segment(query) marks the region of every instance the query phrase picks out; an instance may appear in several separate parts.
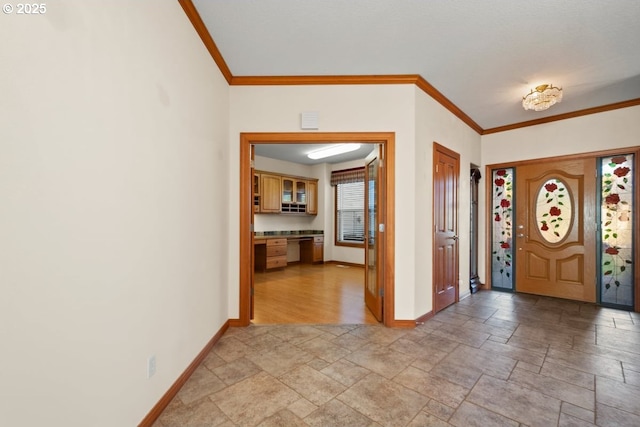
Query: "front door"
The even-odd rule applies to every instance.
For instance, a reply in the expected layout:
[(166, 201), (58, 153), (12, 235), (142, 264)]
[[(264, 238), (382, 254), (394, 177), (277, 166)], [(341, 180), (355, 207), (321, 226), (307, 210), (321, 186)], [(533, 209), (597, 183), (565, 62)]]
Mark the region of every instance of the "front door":
[(383, 298), (381, 290), (382, 289), (383, 265), (382, 258), (383, 254), (382, 245), (383, 239), (379, 238), (379, 233), (383, 232), (384, 222), (380, 217), (381, 195), (381, 180), (384, 175), (379, 170), (382, 164), (380, 157), (382, 149), (376, 149), (366, 158), (365, 177), (365, 209), (366, 213), (365, 226), (365, 303), (367, 307), (378, 321), (382, 321), (382, 306)]
[(434, 143), (434, 190), (433, 194), (434, 202), (434, 244), (433, 265), (434, 311), (437, 312), (457, 301), (459, 292), (458, 277), (458, 188), (459, 166), (459, 154), (439, 145)]
[(596, 225), (596, 190), (595, 173), (596, 167), (594, 159), (571, 160), (539, 163), (519, 166), (516, 173), (516, 191), (515, 200), (517, 204), (515, 236), (516, 254), (516, 291), (590, 302), (596, 302), (596, 264), (595, 253)]

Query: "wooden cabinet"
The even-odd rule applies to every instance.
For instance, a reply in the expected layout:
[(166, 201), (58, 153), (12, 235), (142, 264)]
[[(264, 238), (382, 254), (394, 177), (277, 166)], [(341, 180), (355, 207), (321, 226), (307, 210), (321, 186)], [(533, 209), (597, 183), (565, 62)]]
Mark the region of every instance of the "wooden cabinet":
[(317, 203), (318, 195), (317, 189), (318, 187), (318, 181), (307, 181), (307, 202), (306, 213), (310, 215), (317, 215), (318, 211)]
[(306, 263), (322, 263), (324, 260), (323, 252), (324, 244), (324, 236), (314, 236), (313, 238), (300, 242), (300, 256), (301, 262)]
[(254, 173), (253, 178), (253, 207), (254, 213), (256, 213), (260, 212), (260, 200), (261, 194), (260, 187), (260, 174), (258, 173)]
[(281, 211), (284, 213), (307, 213), (307, 180), (301, 180), (282, 176), (282, 200)]
[(259, 212), (264, 213), (281, 213), (281, 204), (280, 200), (281, 194), (281, 177), (277, 175), (273, 175), (264, 173), (260, 173), (260, 194), (259, 198), (260, 202), (260, 208)]
[(273, 173), (261, 171), (256, 171), (254, 175), (253, 187), (254, 207), (254, 212), (259, 213), (277, 213), (298, 214), (317, 215), (318, 211), (318, 180), (311, 178), (304, 178), (285, 175), (280, 175)]
[(287, 263), (287, 239), (285, 238), (283, 239), (268, 239), (266, 245), (266, 269), (286, 267)]
[(263, 271), (278, 268), (282, 268), (287, 266), (287, 238), (274, 238), (272, 239), (255, 240), (254, 245), (254, 266), (256, 271)]

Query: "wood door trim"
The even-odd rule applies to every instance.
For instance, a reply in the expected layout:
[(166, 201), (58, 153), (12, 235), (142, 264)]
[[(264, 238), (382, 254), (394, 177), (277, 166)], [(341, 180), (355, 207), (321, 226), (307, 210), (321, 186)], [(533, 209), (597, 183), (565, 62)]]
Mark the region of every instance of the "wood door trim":
[[(390, 327), (404, 326), (406, 321), (395, 321), (395, 166), (395, 132), (329, 132), (307, 133), (290, 132), (280, 133), (275, 133), (240, 133), (240, 210), (239, 214), (240, 236), (240, 259), (250, 259), (253, 248), (252, 238), (253, 234), (250, 229), (253, 198), (252, 181), (250, 174), (250, 145), (255, 144), (271, 144), (322, 143), (338, 141), (347, 142), (362, 142), (383, 144), (385, 162), (383, 168), (386, 184), (384, 197), (385, 201), (385, 255), (384, 274), (383, 325)], [(250, 270), (240, 262), (239, 305), (239, 318), (230, 320), (230, 326), (248, 326), (250, 322)]]
[[(509, 167), (516, 168), (523, 165), (560, 160), (568, 160), (581, 159), (593, 157), (597, 158), (629, 153), (634, 154), (635, 162), (635, 170), (640, 172), (640, 146), (634, 146), (632, 147), (620, 148), (609, 150), (600, 150), (596, 151), (563, 156), (556, 156), (547, 158), (533, 159), (511, 162), (504, 162), (496, 164), (490, 164), (485, 166), (485, 176), (488, 177), (485, 184), (485, 227), (487, 239), (485, 239), (485, 279), (481, 289), (491, 289), (491, 256), (490, 258), (492, 241), (489, 232), (492, 226), (492, 217), (491, 213), (492, 209), (490, 201), (492, 198), (492, 182), (490, 178), (492, 170)], [(640, 313), (640, 268), (634, 268), (634, 279), (635, 287), (634, 291), (635, 299), (635, 305), (634, 310)], [(640, 204), (640, 179), (636, 178), (634, 194), (635, 199)], [(636, 250), (633, 261), (635, 266), (640, 266), (640, 250)], [(636, 227), (640, 227), (640, 209), (636, 209), (634, 216)], [(634, 244), (637, 249), (640, 244), (640, 239), (636, 231)]]

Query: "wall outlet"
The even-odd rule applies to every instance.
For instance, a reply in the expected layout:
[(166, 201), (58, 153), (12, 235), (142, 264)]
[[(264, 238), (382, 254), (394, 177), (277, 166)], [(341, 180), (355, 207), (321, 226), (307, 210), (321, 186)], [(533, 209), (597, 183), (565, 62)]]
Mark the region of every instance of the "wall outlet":
[(155, 374), (156, 370), (156, 359), (155, 355), (153, 355), (148, 358), (147, 363), (147, 376), (148, 380), (150, 378)]

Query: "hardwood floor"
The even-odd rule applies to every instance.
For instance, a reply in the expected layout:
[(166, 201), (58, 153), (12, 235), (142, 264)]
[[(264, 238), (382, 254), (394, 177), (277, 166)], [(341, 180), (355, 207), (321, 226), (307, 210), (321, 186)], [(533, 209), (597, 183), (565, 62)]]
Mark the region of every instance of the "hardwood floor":
[(333, 264), (316, 265), (302, 264), (294, 264), (280, 270), (265, 272), (256, 272), (254, 280), (254, 324), (374, 324), (378, 322), (364, 304), (364, 267), (344, 266)]

